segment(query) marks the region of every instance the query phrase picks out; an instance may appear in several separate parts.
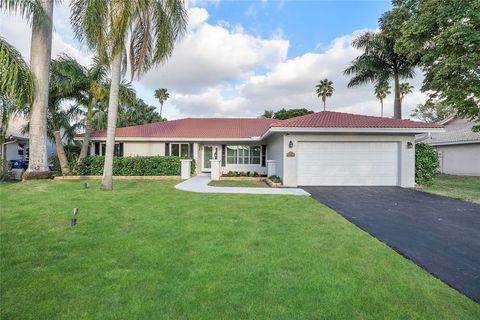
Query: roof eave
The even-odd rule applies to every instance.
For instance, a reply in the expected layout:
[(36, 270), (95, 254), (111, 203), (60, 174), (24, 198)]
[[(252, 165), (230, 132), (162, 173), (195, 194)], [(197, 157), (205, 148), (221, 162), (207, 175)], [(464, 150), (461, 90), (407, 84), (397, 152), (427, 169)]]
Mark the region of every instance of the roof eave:
[(345, 132), (356, 133), (405, 133), (418, 134), (432, 132), (443, 132), (446, 130), (443, 128), (371, 128), (349, 127), (271, 127), (268, 132), (282, 132), (289, 133), (287, 132), (301, 133), (341, 133)]

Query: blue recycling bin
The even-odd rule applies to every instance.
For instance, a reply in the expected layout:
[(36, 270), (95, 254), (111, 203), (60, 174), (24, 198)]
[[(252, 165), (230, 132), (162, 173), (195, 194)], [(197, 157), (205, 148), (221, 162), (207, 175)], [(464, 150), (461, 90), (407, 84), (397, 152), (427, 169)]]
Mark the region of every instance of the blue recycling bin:
[(26, 164), (24, 160), (18, 159), (16, 160), (11, 160), (12, 165), (12, 169), (26, 169)]

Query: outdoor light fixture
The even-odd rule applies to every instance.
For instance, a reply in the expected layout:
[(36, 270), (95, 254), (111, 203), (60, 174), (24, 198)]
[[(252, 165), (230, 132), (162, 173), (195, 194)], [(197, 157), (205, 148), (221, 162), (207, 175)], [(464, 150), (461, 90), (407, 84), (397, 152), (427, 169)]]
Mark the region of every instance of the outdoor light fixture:
[(289, 148), (293, 148), (293, 143), (291, 140), (289, 143)]
[(75, 226), (77, 224), (77, 220), (78, 208), (74, 208), (73, 211), (73, 217), (71, 221), (71, 226)]
[(409, 149), (413, 148), (413, 143), (411, 142), (407, 142), (407, 148)]

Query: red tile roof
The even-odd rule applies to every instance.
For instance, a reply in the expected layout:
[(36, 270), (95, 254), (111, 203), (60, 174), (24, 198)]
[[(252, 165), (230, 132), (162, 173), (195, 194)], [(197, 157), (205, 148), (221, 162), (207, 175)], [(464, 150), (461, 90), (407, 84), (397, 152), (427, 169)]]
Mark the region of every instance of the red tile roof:
[[(287, 127), (338, 128), (409, 128), (414, 129), (443, 128), (443, 125), (415, 121), (386, 118), (327, 111), (323, 111), (317, 113), (284, 120), (257, 118), (189, 118), (121, 128), (116, 128), (116, 137), (150, 137), (173, 138), (194, 138), (229, 139), (259, 137), (266, 133), (270, 127)], [(91, 137), (106, 137), (106, 130), (93, 132)], [(78, 137), (82, 137), (85, 134), (79, 134)]]
[(408, 128), (419, 128), (423, 129), (430, 128), (443, 128), (443, 125), (409, 120), (387, 118), (353, 114), (329, 111), (324, 111), (316, 113), (272, 123), (271, 127), (301, 127), (324, 128)]
[[(242, 138), (261, 137), (269, 128), (270, 124), (278, 120), (273, 119), (255, 118), (187, 118), (183, 119), (175, 120), (121, 128), (116, 128), (116, 137), (154, 137), (177, 138)], [(96, 131), (92, 133), (92, 137), (106, 137), (106, 130), (101, 131)]]

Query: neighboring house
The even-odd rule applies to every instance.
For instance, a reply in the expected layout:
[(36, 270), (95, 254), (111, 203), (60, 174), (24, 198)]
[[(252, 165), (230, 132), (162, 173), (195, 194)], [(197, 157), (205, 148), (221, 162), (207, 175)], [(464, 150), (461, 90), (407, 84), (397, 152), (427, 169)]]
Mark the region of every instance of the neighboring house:
[(440, 163), (440, 172), (446, 174), (457, 175), (480, 176), (480, 133), (471, 131), (474, 125), (473, 121), (456, 117), (450, 117), (440, 123), (445, 126), (445, 132), (431, 134), (425, 138), (416, 140), (433, 145), (438, 151)]
[[(209, 172), (211, 168), (210, 159), (221, 159), (221, 170), (223, 174), (230, 171), (255, 172), (267, 175), (267, 163), (275, 165), (272, 171), (281, 178), (285, 186), (312, 185), (393, 186), (414, 187), (414, 140), (415, 134), (444, 131), (442, 125), (405, 120), (392, 119), (326, 111), (313, 114), (284, 120), (256, 118), (189, 118), (116, 129), (116, 154), (120, 156), (135, 156), (168, 155), (194, 158), (197, 164), (197, 172)], [(104, 154), (106, 131), (97, 131), (92, 134), (91, 154)], [(81, 141), (83, 133), (75, 138)]]
[[(14, 161), (19, 160), (23, 161), (28, 166), (29, 154), (29, 143), (28, 134), (22, 134), (22, 128), (27, 124), (27, 120), (19, 115), (12, 117), (7, 128), (6, 141), (2, 146), (1, 153), (2, 158), (8, 161)], [(56, 150), (54, 142), (48, 140), (47, 149), (48, 157), (56, 153)]]

